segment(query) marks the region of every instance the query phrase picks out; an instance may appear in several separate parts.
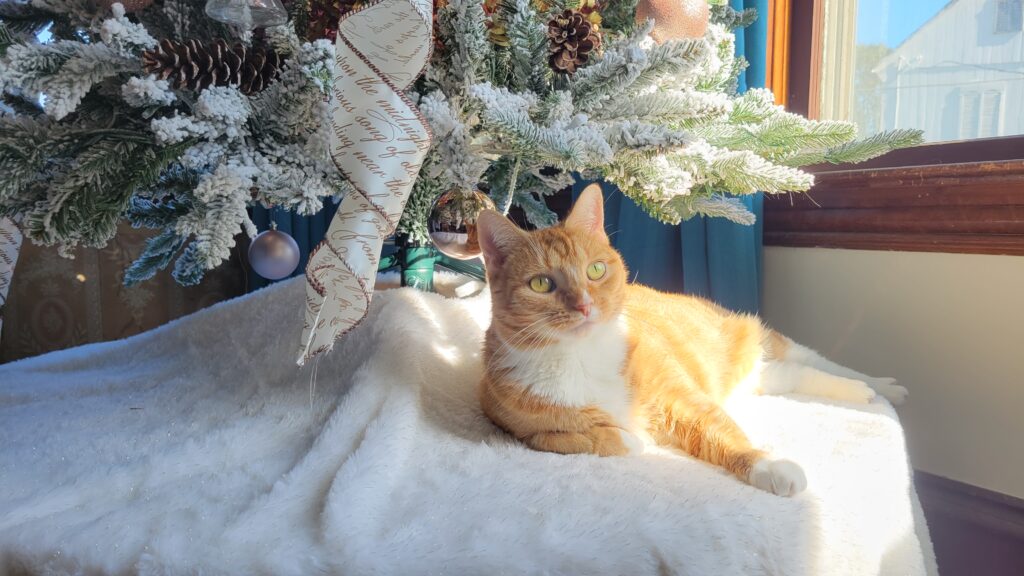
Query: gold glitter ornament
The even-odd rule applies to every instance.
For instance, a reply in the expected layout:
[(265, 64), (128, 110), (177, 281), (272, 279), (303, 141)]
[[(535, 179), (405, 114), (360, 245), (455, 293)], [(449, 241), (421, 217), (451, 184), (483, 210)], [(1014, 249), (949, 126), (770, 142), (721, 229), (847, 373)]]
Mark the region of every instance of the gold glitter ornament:
[(669, 40), (691, 39), (703, 37), (707, 29), (710, 13), (709, 5), (707, 0), (640, 0), (637, 6), (636, 19), (637, 24), (642, 24), (648, 19), (652, 19), (656, 22), (650, 36), (659, 44)]
[(442, 253), (454, 259), (466, 260), (478, 257), (482, 252), (479, 242), (476, 225), (477, 218), (484, 209), (495, 210), (495, 203), (485, 194), (477, 190), (468, 190), (454, 188), (438, 196), (433, 205), (427, 223), (429, 236), (435, 247)]

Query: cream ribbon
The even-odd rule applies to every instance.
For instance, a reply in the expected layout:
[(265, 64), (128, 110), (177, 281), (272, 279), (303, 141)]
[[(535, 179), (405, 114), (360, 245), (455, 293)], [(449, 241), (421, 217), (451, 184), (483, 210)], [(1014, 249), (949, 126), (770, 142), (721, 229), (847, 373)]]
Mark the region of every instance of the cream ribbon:
[(432, 46), (432, 0), (380, 0), (342, 17), (337, 34), (331, 152), (335, 164), (354, 188), (342, 201), (324, 239), (311, 254), (306, 270), (307, 292), (304, 329), (299, 364), (333, 347), (334, 341), (355, 327), (366, 315), (372, 295), (383, 239), (393, 233), (431, 142), (431, 133), (425, 120), (404, 92), (425, 69)]

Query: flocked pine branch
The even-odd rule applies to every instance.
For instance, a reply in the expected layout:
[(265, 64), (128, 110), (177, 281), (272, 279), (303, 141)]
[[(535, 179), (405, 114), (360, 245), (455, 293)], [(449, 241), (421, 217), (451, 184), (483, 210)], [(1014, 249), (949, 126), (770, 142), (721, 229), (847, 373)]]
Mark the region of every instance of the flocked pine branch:
[(759, 123), (777, 113), (781, 108), (774, 103), (774, 94), (769, 90), (761, 88), (753, 88), (732, 99), (732, 109), (728, 120), (730, 124), (742, 124)]
[(179, 235), (172, 229), (168, 228), (163, 230), (158, 234), (147, 240), (146, 246), (140, 255), (129, 267), (125, 272), (124, 280), (125, 286), (132, 286), (138, 283), (151, 278), (169, 265), (185, 243), (186, 239)]
[(439, 162), (439, 155), (435, 148), (427, 155), (421, 168), (420, 175), (417, 179), (406, 203), (405, 209), (396, 228), (396, 235), (413, 245), (425, 245), (429, 243), (429, 236), (426, 224), (434, 199), (447, 190), (442, 187), (440, 180), (428, 175), (436, 169)]
[(636, 9), (638, 0), (618, 0), (614, 2), (608, 2), (606, 7), (602, 10), (603, 24), (607, 29), (621, 31), (628, 31), (634, 27)]
[[(490, 48), (486, 33), (486, 21), (482, 3), (474, 0), (450, 0), (447, 6), (438, 12), (438, 22), (443, 35), (451, 40), (452, 48), (446, 55), (449, 64), (444, 67), (445, 73), (465, 87), (485, 79), (483, 73)], [(449, 86), (450, 90), (456, 86)]]
[(70, 41), (63, 41), (51, 44), (15, 45), (9, 48), (6, 55), (13, 64), (3, 69), (6, 82), (16, 85), (32, 94), (47, 94), (44, 106), (47, 113), (58, 120), (73, 112), (82, 99), (97, 83), (120, 73), (138, 71), (141, 67), (139, 63), (126, 57), (113, 48), (102, 44), (86, 44)]
[(35, 196), (28, 191), (38, 186), (45, 186), (46, 168), (61, 130), (49, 118), (23, 115), (17, 116), (0, 117), (0, 171), (4, 176), (0, 181), (0, 213), (12, 216), (17, 212), (25, 209), (33, 203)]
[(505, 17), (505, 25), (509, 40), (509, 52), (511, 72), (511, 87), (518, 91), (528, 90), (544, 95), (553, 73), (547, 65), (547, 47), (548, 41), (544, 24), (539, 20), (530, 0), (507, 0), (501, 4), (501, 10)]
[(709, 196), (688, 196), (678, 197), (670, 201), (671, 208), (684, 220), (694, 216), (700, 215), (708, 217), (720, 217), (741, 225), (753, 225), (756, 221), (756, 217), (739, 198), (718, 194)]
[(580, 111), (589, 111), (616, 94), (620, 94), (629, 89), (640, 76), (649, 66), (647, 52), (635, 46), (628, 46), (615, 50), (609, 50), (598, 62), (579, 71), (573, 79), (572, 88), (573, 100)]
[(613, 150), (622, 153), (631, 153), (657, 151), (669, 151), (681, 148), (695, 141), (689, 132), (677, 130), (665, 125), (654, 124), (633, 120), (628, 120), (610, 125), (604, 132), (604, 137)]
[(186, 286), (198, 283), (206, 272), (214, 268), (229, 257), (235, 236), (243, 230), (251, 236), (255, 235), (255, 228), (248, 216), (246, 208), (249, 182), (228, 168), (222, 167), (204, 178), (195, 189), (193, 210), (178, 219), (174, 227), (175, 234), (184, 238), (193, 237), (192, 241), (187, 245), (175, 264), (173, 275), (178, 282)]
[(16, 41), (14, 33), (11, 32), (6, 23), (0, 20), (0, 57), (6, 54), (6, 50)]
[(711, 21), (721, 25), (726, 28), (730, 29), (743, 28), (752, 24), (757, 18), (757, 11), (751, 8), (747, 8), (739, 11), (734, 9), (726, 3), (718, 3), (710, 2), (712, 5), (710, 9), (710, 15)]
[(696, 123), (711, 122), (730, 111), (731, 101), (720, 94), (678, 90), (664, 90), (635, 95), (629, 98), (617, 99), (595, 111), (594, 115), (596, 119), (642, 119), (646, 122), (653, 122), (675, 128), (683, 128)]
[(483, 125), (492, 132), (497, 143), (512, 154), (548, 163), (553, 166), (571, 169), (577, 166), (591, 164), (599, 164), (611, 158), (612, 150), (608, 143), (590, 126), (584, 123), (575, 124), (571, 122), (564, 125), (551, 127), (536, 124), (525, 110), (502, 106), (487, 107), (480, 114)]
[(776, 159), (784, 157), (796, 150), (817, 149), (825, 149), (837, 146), (849, 141), (856, 136), (856, 127), (853, 123), (829, 121), (825, 122), (807, 120), (797, 115), (779, 111), (759, 123), (738, 125), (726, 124), (711, 125), (694, 129), (695, 134), (701, 137), (714, 146), (738, 150), (749, 150), (767, 158)]
[(535, 189), (522, 189), (515, 192), (515, 199), (516, 203), (523, 211), (530, 224), (537, 228), (543, 228), (551, 226), (558, 222), (558, 218), (556, 214), (548, 208), (544, 202), (541, 194)]
[(863, 139), (850, 142), (824, 150), (817, 150), (801, 151), (782, 159), (783, 163), (792, 166), (803, 166), (822, 163), (857, 163), (872, 159), (896, 149), (919, 145), (924, 141), (920, 130), (899, 129), (879, 133)]
[(681, 40), (669, 40), (660, 45), (655, 44), (646, 50), (648, 63), (635, 82), (634, 87), (641, 88), (656, 85), (667, 77), (672, 77), (682, 82), (689, 81), (693, 74), (699, 70), (706, 62), (709, 55), (709, 47), (706, 41), (698, 39), (683, 39)]
[[(349, 190), (329, 159), (333, 45), (303, 36), (313, 22), (307, 2), (292, 2), (293, 23), (244, 38), (204, 15), (204, 0), (163, 0), (130, 15), (92, 0), (0, 1), (0, 21), (11, 34), (0, 42), (0, 212), (21, 219), (31, 240), (59, 245), (65, 252), (77, 245), (102, 245), (113, 234), (119, 218), (157, 231), (125, 278), (138, 283), (172, 264), (177, 281), (191, 285), (229, 256), (237, 233), (256, 233), (245, 210), (256, 203), (306, 214), (320, 210), (326, 198)], [(814, 179), (796, 167), (812, 163), (859, 161), (920, 140), (919, 131), (894, 131), (855, 141), (851, 123), (806, 120), (776, 106), (771, 92), (760, 88), (736, 95), (737, 79), (747, 64), (735, 55), (732, 28), (750, 23), (752, 11), (734, 11), (721, 0), (713, 0), (712, 21), (704, 37), (655, 44), (648, 36), (653, 23), (635, 24), (635, 0), (600, 3), (603, 53), (595, 52), (571, 75), (553, 71), (548, 64), (548, 19), (564, 10), (584, 8), (581, 0), (489, 0), (486, 14), (480, 0), (451, 0), (437, 10), (435, 52), (424, 78), (411, 90), (436, 137), (397, 230), (413, 244), (428, 241), (424, 220), (434, 199), (443, 191), (488, 183), (496, 201), (511, 197), (536, 227), (555, 222), (544, 197), (571, 184), (573, 175), (606, 178), (656, 219), (673, 223), (702, 214), (748, 224), (753, 220), (737, 194), (807, 190)], [(244, 94), (231, 85), (187, 90), (142, 72), (141, 51), (162, 39), (266, 43), (284, 60), (276, 79), (261, 93)], [(40, 45), (34, 34), (48, 25), (53, 41)]]

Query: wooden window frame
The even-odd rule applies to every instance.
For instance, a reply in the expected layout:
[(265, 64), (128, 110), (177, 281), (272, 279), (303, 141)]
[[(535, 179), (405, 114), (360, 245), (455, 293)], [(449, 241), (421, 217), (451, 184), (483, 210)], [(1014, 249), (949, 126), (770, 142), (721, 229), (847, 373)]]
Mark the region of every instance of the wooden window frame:
[[(816, 184), (809, 193), (766, 197), (764, 217), (764, 244), (774, 246), (842, 248), (850, 249), (1024, 255), (1024, 135), (930, 144), (897, 151), (858, 165), (820, 165), (807, 168), (816, 175)], [(813, 118), (818, 115), (824, 0), (775, 0), (789, 4), (788, 68), (785, 72), (787, 92), (776, 96), (791, 111)]]

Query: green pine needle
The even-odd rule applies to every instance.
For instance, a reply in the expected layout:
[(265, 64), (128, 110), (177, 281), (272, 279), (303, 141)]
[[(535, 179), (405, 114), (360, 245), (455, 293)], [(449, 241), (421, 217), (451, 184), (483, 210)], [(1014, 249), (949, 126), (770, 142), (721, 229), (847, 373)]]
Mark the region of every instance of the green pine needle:
[(174, 233), (173, 228), (168, 228), (159, 234), (147, 240), (146, 246), (142, 253), (130, 266), (124, 274), (124, 285), (129, 287), (151, 278), (158, 272), (167, 266), (184, 244), (184, 239)]

